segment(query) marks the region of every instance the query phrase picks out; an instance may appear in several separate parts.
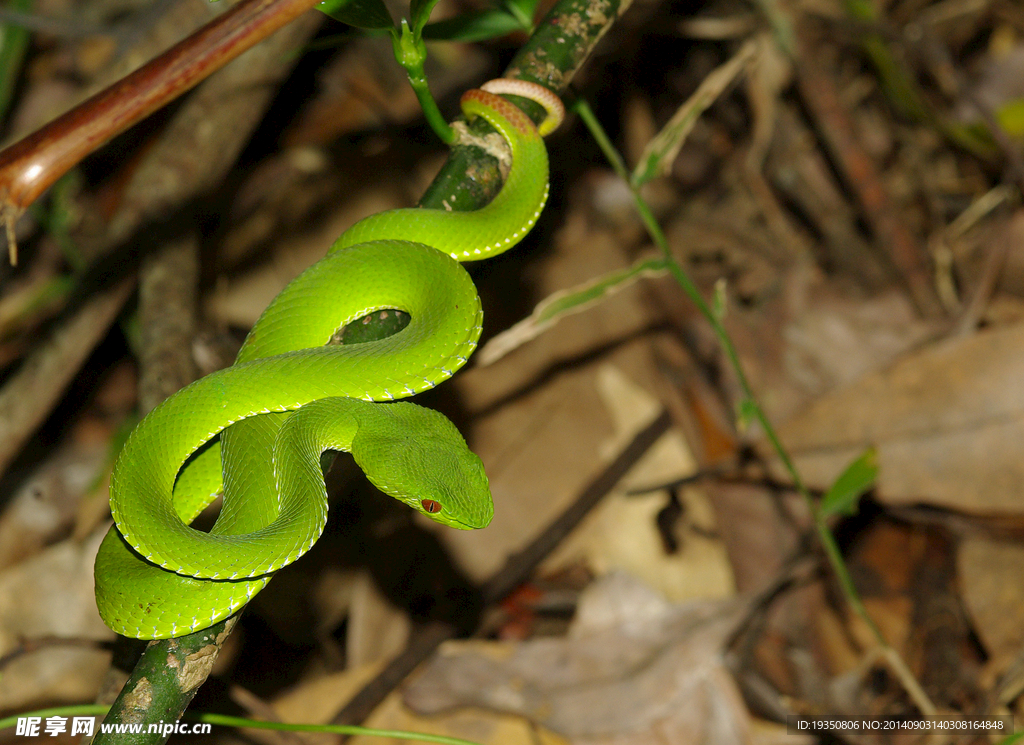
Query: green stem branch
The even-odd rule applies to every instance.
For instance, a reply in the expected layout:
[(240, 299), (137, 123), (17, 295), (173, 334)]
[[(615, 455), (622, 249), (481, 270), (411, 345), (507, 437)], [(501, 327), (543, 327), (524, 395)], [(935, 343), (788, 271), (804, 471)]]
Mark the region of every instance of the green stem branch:
[(723, 324), (720, 315), (714, 312), (695, 284), (671, 254), (666, 237), (648, 205), (630, 179), (625, 164), (587, 103), (578, 98), (570, 107), (584, 122), (618, 176), (629, 186), (640, 217), (653, 241), (663, 255), (671, 274), (711, 327), (735, 375), (744, 397), (743, 406), (759, 424), (791, 480), (794, 488), (801, 496), (814, 519), (815, 529), (840, 588), (850, 607), (865, 623), (906, 687), (924, 714), (935, 714), (934, 707), (920, 688), (902, 659), (890, 646), (868, 612), (857, 590), (833, 535), (789, 454), (759, 403), (741, 364), (737, 350)]

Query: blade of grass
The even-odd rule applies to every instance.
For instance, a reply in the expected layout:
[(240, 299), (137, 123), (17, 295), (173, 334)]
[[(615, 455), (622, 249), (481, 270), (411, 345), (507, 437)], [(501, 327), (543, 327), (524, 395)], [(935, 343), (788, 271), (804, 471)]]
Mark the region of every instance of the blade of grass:
[[(0, 28), (0, 120), (5, 119), (16, 84), (21, 72), (23, 60), (29, 44), (30, 34), (29, 29), (10, 23), (4, 23)], [(17, 13), (22, 13), (31, 11), (33, 0), (11, 0), (5, 9)]]
[(572, 288), (554, 293), (539, 303), (530, 316), (494, 337), (477, 352), (477, 364), (483, 366), (491, 364), (520, 346), (537, 337), (563, 317), (584, 310), (597, 302), (645, 277), (661, 276), (668, 270), (664, 258), (646, 258), (639, 260), (626, 269), (614, 271)]
[(700, 117), (723, 93), (753, 59), (757, 51), (757, 43), (753, 38), (744, 43), (733, 57), (706, 76), (697, 89), (677, 111), (659, 133), (647, 144), (632, 175), (630, 183), (636, 189), (656, 177), (667, 173), (696, 122)]

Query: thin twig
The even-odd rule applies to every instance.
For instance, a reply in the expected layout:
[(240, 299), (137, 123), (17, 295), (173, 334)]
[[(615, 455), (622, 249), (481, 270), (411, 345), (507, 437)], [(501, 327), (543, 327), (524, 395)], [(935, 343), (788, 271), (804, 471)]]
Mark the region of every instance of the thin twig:
[(171, 242), (144, 260), (140, 273), (139, 314), (141, 333), (139, 396), (141, 414), (148, 413), (166, 398), (193, 381), (196, 373), (192, 352), (196, 321), (198, 265), (198, 238), (192, 233), (183, 238)]
[(931, 25), (927, 23), (911, 23), (905, 31), (906, 35), (916, 40), (915, 49), (930, 66), (936, 76), (944, 82), (947, 95), (957, 98), (964, 98), (971, 103), (981, 117), (1005, 162), (1008, 178), (1024, 194), (1024, 157), (1019, 146), (1003, 128), (991, 106), (978, 93), (977, 86), (971, 84), (955, 63), (947, 47), (936, 35)]
[(836, 92), (835, 82), (828, 74), (810, 40), (804, 38), (802, 58), (795, 65), (800, 93), (819, 124), (819, 129), (837, 166), (848, 185), (857, 196), (866, 219), (876, 239), (886, 250), (909, 289), (911, 298), (921, 314), (927, 317), (938, 317), (943, 313), (935, 292), (926, 258), (926, 252), (893, 210), (890, 198), (871, 157), (860, 144), (849, 118)]

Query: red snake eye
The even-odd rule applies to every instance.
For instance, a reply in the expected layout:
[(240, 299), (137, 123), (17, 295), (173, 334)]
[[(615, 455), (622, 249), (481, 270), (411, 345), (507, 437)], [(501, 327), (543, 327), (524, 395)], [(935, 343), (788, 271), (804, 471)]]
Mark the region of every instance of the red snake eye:
[(425, 512), (431, 514), (435, 514), (441, 511), (442, 507), (440, 503), (434, 500), (425, 499), (421, 501), (421, 505)]

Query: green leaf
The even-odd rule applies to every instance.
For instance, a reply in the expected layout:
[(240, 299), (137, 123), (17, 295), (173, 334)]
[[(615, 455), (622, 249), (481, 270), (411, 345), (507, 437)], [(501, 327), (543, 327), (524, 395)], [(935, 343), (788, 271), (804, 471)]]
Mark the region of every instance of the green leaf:
[(1016, 99), (1005, 103), (995, 112), (997, 121), (1007, 134), (1017, 138), (1024, 137), (1024, 99)]
[(411, 0), (410, 7), (411, 25), (417, 37), (421, 36), (430, 15), (438, 0)]
[(639, 187), (656, 177), (667, 173), (699, 117), (730, 87), (740, 73), (744, 71), (755, 57), (758, 48), (756, 40), (750, 40), (743, 45), (733, 58), (712, 71), (657, 135), (648, 143), (631, 177), (632, 186)]
[(751, 423), (758, 420), (758, 407), (757, 402), (749, 398), (744, 398), (738, 403), (737, 412), (737, 429), (741, 432), (745, 432)]
[(533, 18), (540, 0), (501, 0), (502, 9), (517, 20), (521, 28), (532, 34), (534, 30)]
[(453, 18), (425, 25), (422, 36), (427, 39), (473, 42), (499, 38), (517, 30), (527, 30), (518, 19), (503, 10), (489, 10), (463, 14)]
[(396, 60), (405, 70), (414, 89), (418, 86), (426, 87), (426, 81), (424, 67), (427, 56), (426, 46), (421, 36), (410, 28), (409, 22), (402, 18), (400, 33), (393, 33), (393, 47)]
[(316, 6), (320, 11), (341, 22), (364, 29), (395, 29), (395, 24), (382, 0), (324, 0)]
[(726, 316), (728, 308), (727, 280), (722, 276), (715, 282), (712, 303), (712, 313), (719, 323), (723, 322)]
[(667, 272), (666, 259), (659, 257), (640, 259), (627, 269), (607, 273), (575, 287), (556, 292), (540, 302), (530, 316), (489, 340), (478, 353), (475, 359), (478, 365), (489, 365), (523, 344), (537, 337), (561, 318), (572, 313), (580, 312), (642, 278), (661, 276)]
[(860, 497), (874, 485), (878, 475), (877, 452), (874, 448), (870, 448), (848, 466), (836, 480), (823, 498), (818, 508), (819, 517), (824, 518), (834, 514), (852, 515), (856, 513)]
[(1002, 740), (997, 743), (997, 745), (1016, 745), (1019, 743), (1024, 742), (1024, 732), (1018, 732), (1008, 736)]

